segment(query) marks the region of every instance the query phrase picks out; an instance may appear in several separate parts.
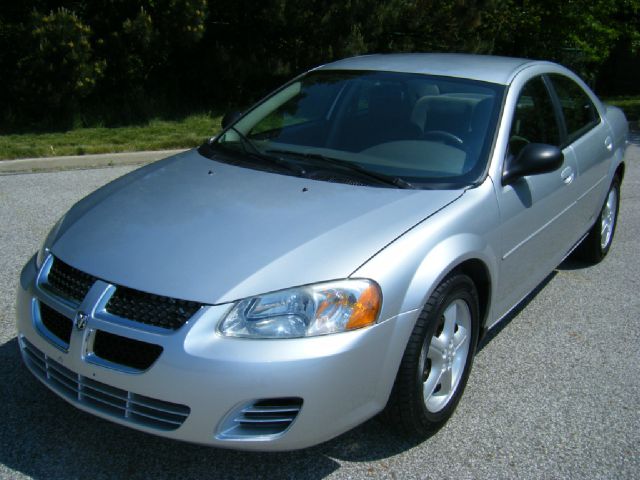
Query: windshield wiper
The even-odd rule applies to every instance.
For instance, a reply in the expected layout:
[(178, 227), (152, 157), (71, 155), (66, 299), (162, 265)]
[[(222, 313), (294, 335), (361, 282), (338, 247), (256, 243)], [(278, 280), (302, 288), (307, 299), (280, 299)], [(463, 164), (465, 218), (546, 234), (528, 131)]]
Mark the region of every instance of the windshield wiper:
[(383, 183), (403, 189), (416, 189), (417, 187), (403, 179), (399, 177), (395, 177), (372, 171), (358, 164), (330, 157), (322, 154), (309, 152), (305, 153), (285, 150), (267, 150), (267, 153), (282, 154), (295, 156), (306, 159), (316, 160), (320, 160), (326, 163), (337, 166), (376, 180)]
[(306, 170), (299, 166), (277, 156), (261, 152), (248, 137), (247, 137), (232, 125), (228, 130), (233, 130), (239, 137), (244, 153), (253, 157), (283, 168), (300, 176), (306, 175)]

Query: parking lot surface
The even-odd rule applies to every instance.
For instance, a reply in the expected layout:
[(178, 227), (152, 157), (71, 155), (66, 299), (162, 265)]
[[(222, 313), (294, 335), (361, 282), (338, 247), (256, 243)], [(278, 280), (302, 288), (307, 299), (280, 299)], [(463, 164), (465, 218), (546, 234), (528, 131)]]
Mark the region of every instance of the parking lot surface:
[(229, 451), (170, 441), (127, 429), (76, 410), (42, 386), (21, 364), (16, 340), (14, 298), (21, 267), (40, 246), (50, 226), (76, 201), (103, 184), (130, 171), (132, 167), (0, 176), (0, 478), (88, 478), (94, 480), (112, 478), (309, 478), (640, 478), (640, 273), (640, 146), (631, 146), (628, 153), (618, 229), (610, 255), (600, 265), (589, 267), (568, 259), (552, 273), (520, 311), (503, 321), (479, 352), (465, 393), (453, 418), (439, 433), (417, 445), (390, 431), (376, 419), (318, 447), (287, 453), (252, 453)]

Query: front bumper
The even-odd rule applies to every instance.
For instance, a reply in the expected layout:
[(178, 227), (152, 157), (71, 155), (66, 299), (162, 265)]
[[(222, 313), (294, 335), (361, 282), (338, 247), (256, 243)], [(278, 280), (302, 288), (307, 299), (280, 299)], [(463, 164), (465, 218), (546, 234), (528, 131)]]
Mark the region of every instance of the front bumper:
[[(138, 326), (104, 320), (83, 302), (82, 309), (89, 313), (85, 328), (72, 328), (68, 345), (59, 345), (38, 319), (41, 303), (71, 319), (78, 313), (37, 286), (35, 258), (23, 268), (17, 300), (17, 327), (22, 356), (30, 370), (48, 387), (78, 408), (114, 422), (146, 432), (179, 440), (228, 448), (252, 450), (291, 450), (307, 447), (332, 438), (372, 417), (384, 407), (389, 396), (398, 367), (417, 312), (410, 312), (387, 320), (372, 327), (345, 333), (310, 338), (279, 340), (254, 340), (222, 337), (216, 333), (216, 326), (228, 309), (228, 305), (204, 307), (180, 329), (170, 333), (161, 333), (142, 324)], [(160, 345), (164, 351), (147, 370), (137, 371), (111, 363), (99, 361), (91, 351), (92, 339), (98, 331)], [(244, 407), (272, 399), (299, 399), (301, 407), (287, 428), (277, 433), (233, 429), (236, 416)], [(95, 399), (108, 398), (117, 408), (107, 408)], [(159, 416), (170, 420), (164, 424), (148, 420)]]

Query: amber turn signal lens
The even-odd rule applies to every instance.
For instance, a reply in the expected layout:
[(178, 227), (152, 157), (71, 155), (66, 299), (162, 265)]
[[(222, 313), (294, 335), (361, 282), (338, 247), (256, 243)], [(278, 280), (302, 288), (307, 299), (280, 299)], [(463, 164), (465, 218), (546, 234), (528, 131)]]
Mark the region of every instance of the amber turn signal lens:
[(361, 294), (357, 301), (353, 306), (353, 310), (350, 318), (346, 326), (346, 330), (351, 330), (365, 327), (375, 323), (379, 314), (381, 306), (382, 296), (378, 285), (374, 283), (370, 283), (368, 287)]

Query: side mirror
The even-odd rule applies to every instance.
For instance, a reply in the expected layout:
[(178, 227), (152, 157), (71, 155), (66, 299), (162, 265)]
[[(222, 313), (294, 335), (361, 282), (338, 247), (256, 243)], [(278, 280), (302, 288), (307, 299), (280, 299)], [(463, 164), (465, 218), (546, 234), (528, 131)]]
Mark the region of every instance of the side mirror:
[(231, 111), (226, 113), (223, 117), (221, 121), (221, 125), (223, 129), (225, 129), (229, 126), (235, 122), (242, 116), (242, 112), (237, 110), (233, 110)]
[(511, 156), (507, 158), (502, 177), (502, 184), (507, 185), (525, 176), (552, 172), (560, 167), (563, 163), (564, 157), (562, 152), (558, 147), (546, 144), (530, 143), (525, 146), (520, 152), (517, 157)]

